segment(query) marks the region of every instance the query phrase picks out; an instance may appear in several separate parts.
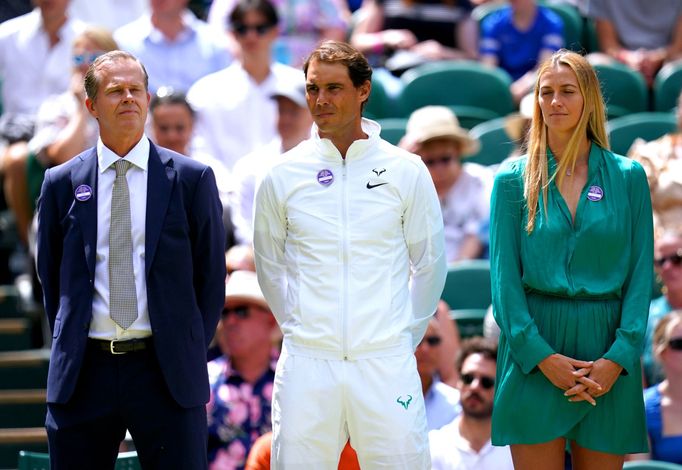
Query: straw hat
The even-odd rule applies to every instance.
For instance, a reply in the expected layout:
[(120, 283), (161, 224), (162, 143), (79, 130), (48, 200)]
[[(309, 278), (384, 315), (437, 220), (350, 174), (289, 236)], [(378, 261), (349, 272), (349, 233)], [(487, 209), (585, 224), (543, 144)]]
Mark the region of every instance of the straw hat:
[(410, 141), (418, 144), (422, 144), (430, 140), (442, 138), (456, 140), (461, 146), (462, 152), (462, 156), (472, 155), (478, 152), (480, 148), (480, 142), (476, 139), (471, 137), (468, 131), (460, 126), (458, 119), (454, 113), (450, 108), (443, 106), (426, 106), (414, 111), (409, 118), (406, 127), (406, 135), (409, 136)]
[(256, 273), (251, 271), (244, 271), (240, 270), (232, 273), (229, 277), (226, 284), (225, 299), (225, 307), (247, 303), (257, 305), (269, 310), (269, 307), (259, 286)]
[(519, 112), (511, 113), (506, 116), (504, 124), (505, 133), (509, 136), (511, 140), (516, 141), (522, 140), (532, 118), (534, 103), (534, 93), (529, 93), (521, 101), (519, 107)]

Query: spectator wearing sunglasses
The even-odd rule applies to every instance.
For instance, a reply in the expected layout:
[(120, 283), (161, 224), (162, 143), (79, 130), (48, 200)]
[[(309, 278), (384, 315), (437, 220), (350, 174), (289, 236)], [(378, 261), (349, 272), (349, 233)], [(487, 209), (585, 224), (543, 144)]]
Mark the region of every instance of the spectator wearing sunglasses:
[(255, 272), (249, 271), (235, 271), (228, 278), (226, 285), (225, 307), (216, 331), (217, 340), (224, 352), (223, 356), (208, 363), (209, 378), (211, 394), (207, 407), (208, 421), (208, 449), (209, 467), (213, 470), (232, 470), (244, 468), (249, 450), (257, 438), (271, 430), (271, 403), (274, 375), (273, 356), (277, 357), (278, 345), (273, 344), (273, 338), (277, 336), (278, 327), (259, 286)]
[(185, 92), (199, 79), (211, 73), (216, 72), (228, 66), (233, 60), (225, 36), (216, 31), (205, 22), (198, 19), (188, 8), (188, 0), (150, 0), (150, 12), (119, 28), (113, 34), (121, 48), (135, 55), (146, 65), (150, 78), (149, 88), (151, 93), (155, 93), (161, 86), (167, 86), (179, 91)]
[(636, 454), (631, 456), (631, 460), (648, 459), (682, 464), (682, 421), (679, 415), (682, 408), (682, 310), (675, 310), (666, 316), (657, 324), (653, 336), (653, 345), (655, 358), (661, 364), (666, 378), (661, 382), (644, 390), (644, 398), (650, 449), (649, 454)]
[(646, 384), (651, 385), (658, 383), (665, 378), (660, 362), (656, 361), (652, 347), (652, 340), (656, 326), (662, 319), (672, 311), (682, 309), (682, 229), (667, 230), (654, 241), (654, 267), (658, 277), (663, 286), (663, 295), (651, 301), (649, 313), (645, 343), (642, 361), (644, 376)]
[(275, 8), (268, 0), (238, 0), (229, 17), (229, 34), (237, 45), (237, 60), (226, 68), (201, 79), (191, 87), (188, 93), (188, 100), (196, 112), (195, 138), (203, 150), (219, 159), (230, 172), (237, 160), (261, 146), (268, 144), (276, 137), (277, 104), (271, 98), (280, 82), (299, 83), (303, 75), (301, 70), (273, 61), (272, 46), (278, 35), (277, 25), (279, 17)]
[(426, 106), (413, 112), (408, 120), (405, 137), (401, 140), (400, 146), (420, 156), (428, 169), (439, 197), (445, 230), (445, 244), (447, 261), (450, 263), (465, 259), (479, 258), (484, 250), (484, 243), (480, 237), (482, 228), (489, 222), (489, 201), (492, 176), (486, 168), (472, 163), (463, 163), (463, 159), (476, 153), (480, 147), (479, 141), (469, 135), (468, 131), (460, 127), (457, 117), (449, 108), (442, 106)]
[(452, 421), (459, 414), (459, 394), (458, 390), (442, 382), (437, 372), (442, 356), (443, 332), (438, 320), (434, 317), (430, 320), (425, 334), (415, 351), (418, 372), (421, 380), (426, 412), (427, 425), (429, 430), (438, 429)]
[(437, 430), (429, 432), (429, 439), (433, 470), (513, 470), (513, 465), (509, 446), (500, 447), (491, 445), (491, 423), (496, 377), (497, 343), (493, 340), (480, 337), (474, 337), (463, 341), (457, 360), (457, 369), (460, 375), (458, 386), (460, 397), (461, 414), (450, 423)]

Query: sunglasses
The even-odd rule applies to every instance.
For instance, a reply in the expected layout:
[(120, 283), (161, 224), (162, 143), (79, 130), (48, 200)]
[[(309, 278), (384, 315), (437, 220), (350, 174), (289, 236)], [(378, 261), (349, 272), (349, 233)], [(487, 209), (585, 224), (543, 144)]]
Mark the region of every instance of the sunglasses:
[(495, 384), (495, 379), (487, 376), (477, 376), (473, 374), (463, 374), (461, 377), (462, 382), (466, 385), (471, 385), (475, 379), (478, 379), (481, 386), (485, 389), (491, 389)]
[(98, 52), (96, 53), (87, 53), (77, 54), (73, 56), (73, 64), (76, 66), (87, 64), (87, 65), (91, 64), (103, 53)]
[(429, 168), (434, 166), (438, 164), (442, 165), (446, 165), (450, 164), (454, 157), (450, 156), (442, 156), (433, 159), (423, 160), (424, 164)]
[(674, 254), (654, 259), (654, 265), (658, 268), (662, 268), (666, 261), (670, 261), (673, 266), (679, 267), (682, 262), (682, 248)]
[(249, 25), (237, 23), (232, 28), (235, 33), (240, 36), (245, 36), (250, 31), (254, 31), (260, 36), (264, 35), (271, 29), (273, 25), (265, 23), (254, 25)]
[(438, 336), (427, 336), (429, 337), (424, 337), (423, 341), (431, 347), (435, 347), (441, 344), (442, 340), (442, 338)]
[(234, 314), (240, 319), (244, 319), (249, 318), (250, 314), (250, 309), (246, 306), (239, 306), (233, 307), (223, 309), (222, 314), (223, 319), (227, 319), (230, 315)]
[(682, 351), (682, 338), (673, 338), (668, 341), (668, 347), (673, 350), (680, 351)]

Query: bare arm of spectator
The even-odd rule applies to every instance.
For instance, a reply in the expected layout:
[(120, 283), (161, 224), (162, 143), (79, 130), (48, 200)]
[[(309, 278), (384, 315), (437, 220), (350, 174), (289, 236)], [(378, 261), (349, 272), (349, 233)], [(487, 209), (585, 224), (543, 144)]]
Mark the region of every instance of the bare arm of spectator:
[(455, 364), (455, 360), (460, 347), (460, 335), (456, 323), (450, 316), (450, 308), (447, 303), (441, 300), (438, 305), (435, 316), (439, 324), (442, 335), (442, 342), (440, 348), (440, 363), (438, 367), (438, 371), (441, 381), (446, 384), (455, 387), (459, 378)]
[(383, 30), (384, 16), (383, 7), (374, 0), (364, 0), (358, 14), (359, 18), (350, 39), (350, 43), (356, 48), (364, 53), (377, 52), (381, 52), (385, 49), (407, 49), (415, 45), (418, 42), (415, 36), (410, 30)]

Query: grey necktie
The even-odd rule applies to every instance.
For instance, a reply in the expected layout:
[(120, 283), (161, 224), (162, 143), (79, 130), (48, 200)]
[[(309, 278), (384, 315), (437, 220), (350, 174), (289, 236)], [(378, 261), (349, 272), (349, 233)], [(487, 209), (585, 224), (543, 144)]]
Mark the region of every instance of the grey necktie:
[(116, 176), (112, 192), (109, 243), (109, 277), (110, 315), (113, 321), (125, 330), (137, 319), (137, 300), (132, 258), (132, 239), (130, 201), (126, 173), (132, 164), (128, 161), (120, 159), (115, 162)]

